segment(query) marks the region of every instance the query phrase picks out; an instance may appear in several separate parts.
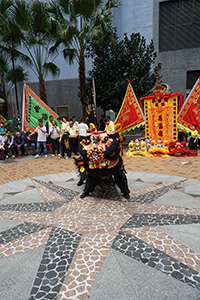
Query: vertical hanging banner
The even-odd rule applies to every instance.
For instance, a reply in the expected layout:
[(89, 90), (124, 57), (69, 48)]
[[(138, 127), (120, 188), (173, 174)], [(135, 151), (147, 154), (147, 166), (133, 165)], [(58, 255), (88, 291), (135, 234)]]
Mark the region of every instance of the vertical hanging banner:
[(198, 135), (200, 139), (200, 77), (199, 77), (190, 93), (185, 102), (178, 116), (178, 124), (180, 128), (187, 131), (188, 132), (190, 132), (192, 128), (192, 125), (197, 125)]
[(95, 90), (94, 79), (92, 79), (91, 89), (89, 103), (87, 109), (87, 114), (86, 112), (85, 120), (89, 122), (89, 123), (93, 123), (96, 127), (97, 126), (97, 122), (96, 105), (96, 97)]
[(24, 92), (23, 107), (22, 126), (22, 130), (26, 131), (27, 126), (30, 130), (35, 130), (35, 129), (38, 125), (38, 119), (42, 119), (44, 125), (50, 119), (48, 118), (52, 115), (56, 120), (59, 116), (48, 106), (32, 91), (28, 85), (24, 83)]
[(172, 93), (166, 91), (166, 87), (162, 86), (159, 82), (159, 77), (156, 85), (153, 89), (153, 93), (149, 96), (144, 97), (140, 99), (140, 106), (142, 101), (144, 101), (145, 124), (145, 128), (146, 138), (148, 139), (152, 138), (153, 140), (157, 140), (161, 139), (163, 141), (177, 141), (177, 124), (178, 102), (182, 103), (182, 93)]
[(114, 124), (120, 123), (122, 127), (122, 132), (133, 129), (140, 126), (144, 124), (144, 117), (141, 109), (138, 103), (138, 101), (135, 95), (129, 80), (128, 79), (128, 83), (126, 92), (122, 105), (115, 121)]

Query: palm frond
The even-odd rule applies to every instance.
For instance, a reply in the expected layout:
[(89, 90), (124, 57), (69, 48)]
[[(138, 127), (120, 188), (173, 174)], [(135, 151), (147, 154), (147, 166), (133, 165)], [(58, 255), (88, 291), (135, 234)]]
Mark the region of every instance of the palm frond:
[(54, 63), (50, 62), (46, 63), (48, 62), (44, 63), (42, 67), (44, 71), (43, 73), (44, 75), (44, 80), (45, 78), (47, 74), (47, 73), (51, 73), (53, 76), (54, 77), (58, 77), (60, 74), (60, 70)]

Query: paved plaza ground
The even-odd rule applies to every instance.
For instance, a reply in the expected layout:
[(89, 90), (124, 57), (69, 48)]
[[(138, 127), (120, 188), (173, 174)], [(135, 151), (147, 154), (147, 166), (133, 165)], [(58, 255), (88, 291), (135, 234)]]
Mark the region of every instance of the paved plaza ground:
[[(200, 157), (174, 157), (156, 158), (152, 157), (134, 158), (124, 157), (131, 197), (128, 201), (121, 195), (117, 187), (107, 188), (97, 187), (92, 195), (81, 200), (80, 195), (84, 186), (77, 187), (78, 174), (73, 160), (60, 160), (56, 157), (40, 158), (36, 160), (31, 157), (10, 159), (0, 163), (1, 178), (0, 193), (0, 300), (60, 299), (123, 300), (200, 300)], [(181, 164), (186, 161), (190, 164)]]

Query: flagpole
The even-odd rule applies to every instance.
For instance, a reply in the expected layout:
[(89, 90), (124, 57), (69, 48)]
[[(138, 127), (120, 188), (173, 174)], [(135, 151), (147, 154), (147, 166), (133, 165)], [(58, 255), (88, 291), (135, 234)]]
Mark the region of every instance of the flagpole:
[(25, 87), (26, 85), (24, 80), (23, 94), (22, 110), (22, 131), (24, 131), (24, 114), (25, 108), (24, 110), (25, 102)]
[(96, 109), (96, 92), (95, 87), (94, 78), (92, 78), (93, 85), (94, 97), (94, 101), (95, 111)]

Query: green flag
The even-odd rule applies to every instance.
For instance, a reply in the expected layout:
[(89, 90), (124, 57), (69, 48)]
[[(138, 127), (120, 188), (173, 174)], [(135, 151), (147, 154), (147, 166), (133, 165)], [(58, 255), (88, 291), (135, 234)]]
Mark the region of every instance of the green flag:
[[(24, 96), (23, 107), (22, 126), (22, 130), (26, 131), (27, 126), (30, 130), (35, 130), (35, 129), (38, 125), (38, 119), (42, 119), (43, 121), (44, 126), (48, 120), (50, 116), (53, 116), (56, 120), (59, 116), (47, 105), (29, 88), (27, 84), (24, 84)], [(56, 124), (60, 127), (60, 123)]]

